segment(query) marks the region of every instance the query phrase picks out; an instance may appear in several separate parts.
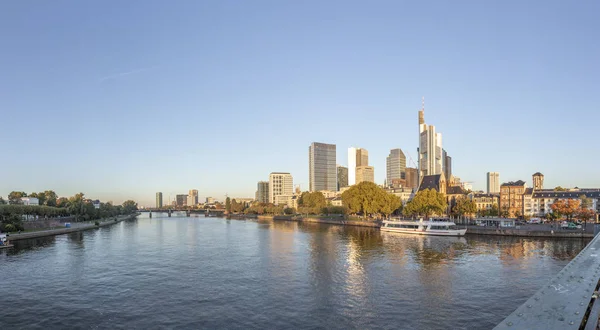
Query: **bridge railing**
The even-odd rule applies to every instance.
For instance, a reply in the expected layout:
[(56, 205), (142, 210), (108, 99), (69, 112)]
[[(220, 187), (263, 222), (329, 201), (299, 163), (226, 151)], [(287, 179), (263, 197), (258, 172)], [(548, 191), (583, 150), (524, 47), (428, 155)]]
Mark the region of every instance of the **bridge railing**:
[(546, 329), (550, 330), (559, 329), (597, 329), (600, 312), (600, 302), (597, 298), (600, 284), (600, 235), (596, 235), (592, 240), (578, 255), (529, 299), (493, 329)]

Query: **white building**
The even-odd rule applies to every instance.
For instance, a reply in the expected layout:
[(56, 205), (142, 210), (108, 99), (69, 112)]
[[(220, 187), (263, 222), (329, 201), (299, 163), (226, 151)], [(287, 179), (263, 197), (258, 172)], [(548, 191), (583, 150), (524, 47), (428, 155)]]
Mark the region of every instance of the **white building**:
[(570, 189), (566, 191), (555, 191), (552, 189), (541, 189), (539, 190), (533, 190), (530, 203), (531, 211), (527, 213), (527, 208), (528, 206), (526, 200), (524, 200), (525, 214), (533, 216), (544, 216), (545, 214), (552, 213), (551, 206), (556, 200), (579, 199), (581, 195), (584, 195), (591, 200), (591, 204), (589, 208), (597, 212), (600, 212), (600, 189)]
[(275, 196), (275, 205), (284, 205), (287, 207), (297, 209), (298, 205), (298, 197), (300, 196), (294, 195), (279, 195)]
[(441, 174), (443, 170), (442, 136), (441, 133), (436, 133), (435, 126), (425, 124), (424, 117), (424, 107), (419, 112), (419, 151), (418, 160), (419, 182), (425, 175), (434, 175)]
[(269, 202), (277, 205), (276, 196), (283, 195), (293, 195), (293, 179), (291, 173), (281, 172), (272, 172), (269, 176)]
[(39, 199), (34, 197), (22, 197), (21, 199), (21, 203), (24, 205), (39, 205)]
[(497, 172), (487, 172), (487, 193), (490, 194), (499, 194), (500, 192), (500, 186), (499, 173)]

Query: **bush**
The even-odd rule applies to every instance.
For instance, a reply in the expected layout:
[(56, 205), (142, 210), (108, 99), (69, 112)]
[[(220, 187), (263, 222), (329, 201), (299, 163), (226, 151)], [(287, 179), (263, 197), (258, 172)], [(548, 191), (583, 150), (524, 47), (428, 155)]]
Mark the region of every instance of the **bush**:
[(100, 225), (100, 222), (99, 221), (95, 221), (95, 225), (98, 226)]

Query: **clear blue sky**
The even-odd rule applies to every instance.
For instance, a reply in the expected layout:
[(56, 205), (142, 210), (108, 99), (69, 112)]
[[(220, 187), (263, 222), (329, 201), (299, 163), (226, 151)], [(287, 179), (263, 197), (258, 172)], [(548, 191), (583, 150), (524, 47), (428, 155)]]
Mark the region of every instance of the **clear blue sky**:
[(425, 120), (443, 134), (443, 146), (453, 158), (453, 173), (485, 190), (485, 172), (498, 170), (502, 181), (523, 179), (531, 186), (531, 174), (540, 170), (546, 177), (546, 186), (600, 187), (598, 134), (600, 94), (600, 1), (329, 1), (5, 1), (0, 4), (0, 67), (0, 141), (0, 195), (6, 196), (11, 190), (38, 191), (52, 188), (61, 196), (83, 191), (90, 197), (119, 202), (131, 197), (144, 205), (153, 205), (156, 191), (162, 191), (166, 198), (196, 188), (202, 197), (253, 197), (257, 181), (267, 179), (271, 171), (289, 171), (304, 190), (308, 188), (308, 147), (312, 141), (338, 144), (338, 164), (347, 164), (347, 148), (353, 146), (368, 148), (377, 183), (385, 178), (385, 159), (390, 149), (400, 147), (415, 158), (418, 138), (417, 112), (425, 96)]

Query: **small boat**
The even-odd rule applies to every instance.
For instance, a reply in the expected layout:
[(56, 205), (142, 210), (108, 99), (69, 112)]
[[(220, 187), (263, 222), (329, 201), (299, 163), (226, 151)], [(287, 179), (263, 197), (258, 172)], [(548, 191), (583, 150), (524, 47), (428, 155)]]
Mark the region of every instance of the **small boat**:
[(403, 220), (384, 220), (379, 230), (386, 231), (404, 233), (424, 235), (453, 236), (464, 236), (466, 232), (466, 229), (458, 229), (455, 223), (444, 219), (442, 220), (426, 220), (420, 219), (419, 221)]

